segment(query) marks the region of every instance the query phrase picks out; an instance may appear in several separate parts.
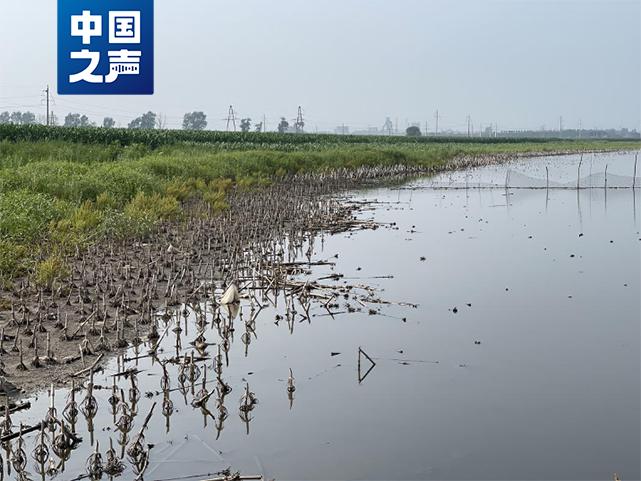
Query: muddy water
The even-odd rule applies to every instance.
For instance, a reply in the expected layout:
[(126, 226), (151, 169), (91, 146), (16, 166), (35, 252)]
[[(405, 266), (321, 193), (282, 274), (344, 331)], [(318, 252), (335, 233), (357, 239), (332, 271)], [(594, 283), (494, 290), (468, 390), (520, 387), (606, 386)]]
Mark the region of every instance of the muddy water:
[[(578, 156), (524, 160), (506, 167), (490, 167), (418, 181), (401, 188), (352, 192), (352, 199), (378, 201), (362, 215), (397, 226), (315, 239), (314, 259), (333, 260), (337, 265), (313, 267), (312, 279), (338, 272), (346, 276), (336, 283), (372, 285), (390, 305), (354, 306), (361, 311), (347, 313), (343, 300), (332, 317), (321, 307), (312, 310), (311, 323), (299, 316), (291, 331), (285, 321), (274, 322), (285, 310), (284, 303), (264, 308), (257, 317), (257, 336), (245, 350), (240, 319), (223, 377), (234, 389), (224, 402), (230, 413), (218, 438), (214, 420), (191, 406), (192, 392), (170, 394), (176, 411), (166, 420), (160, 411), (160, 368), (145, 358), (125, 366), (140, 368), (137, 430), (153, 401), (158, 403), (145, 440), (152, 445), (151, 462), (144, 479), (201, 479), (228, 466), (245, 474), (262, 474), (268, 479), (610, 479), (615, 471), (623, 480), (640, 479), (640, 362), (641, 192), (628, 189), (519, 189), (517, 183), (545, 179), (545, 165), (552, 180), (561, 184), (576, 181)], [(608, 175), (625, 184), (632, 177), (632, 154), (585, 156), (581, 175), (598, 174), (608, 165)], [(84, 472), (84, 463), (91, 450), (91, 438), (82, 415), (76, 426), (83, 440), (57, 479), (71, 479)], [(100, 408), (93, 425), (102, 450), (117, 437), (106, 400), (110, 393), (104, 390), (96, 392)], [(239, 417), (239, 399), (247, 381), (259, 400), (248, 426)], [(31, 425), (41, 420), (49, 401), (43, 393), (30, 410), (14, 415), (12, 421)], [(359, 346), (377, 363), (359, 384), (357, 353)], [(195, 334), (194, 315), (190, 314), (182, 335), (186, 351)], [(169, 330), (160, 358), (174, 355), (175, 334)], [(475, 185), (505, 184), (506, 169), (512, 170), (510, 189), (471, 188)], [(294, 374), (296, 389), (291, 407), (286, 388), (289, 368)], [(115, 363), (105, 373), (96, 375), (95, 383), (110, 386)], [(56, 407), (62, 411), (66, 392), (57, 391)], [(171, 367), (171, 388), (178, 388), (177, 369)], [(210, 343), (219, 340), (213, 328), (205, 334)], [(242, 318), (250, 316), (248, 301), (243, 301)], [(363, 358), (360, 375), (364, 376), (371, 365)], [(27, 454), (33, 449), (33, 434), (26, 441)], [(130, 465), (121, 479), (134, 479)], [(118, 384), (127, 391), (130, 382), (122, 378)], [(217, 418), (213, 398), (208, 405)], [(418, 303), (417, 309), (397, 303)]]

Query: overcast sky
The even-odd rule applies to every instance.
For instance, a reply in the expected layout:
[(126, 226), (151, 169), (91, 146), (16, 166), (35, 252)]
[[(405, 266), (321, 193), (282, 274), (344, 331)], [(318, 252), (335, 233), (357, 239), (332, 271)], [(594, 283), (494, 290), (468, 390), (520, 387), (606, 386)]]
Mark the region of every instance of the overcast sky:
[(269, 129), (275, 129), (278, 117), (295, 118), (298, 104), (303, 106), (308, 129), (331, 130), (343, 122), (352, 128), (381, 127), (388, 115), (404, 129), (407, 122), (428, 122), (430, 131), (434, 129), (434, 111), (439, 108), (441, 128), (465, 129), (468, 113), (476, 128), (497, 122), (499, 129), (556, 128), (562, 115), (565, 128), (615, 127), (639, 128), (641, 121), (641, 0), (563, 0), (559, 1), (527, 0), (155, 0), (156, 94), (150, 97), (64, 96), (56, 95), (56, 0), (0, 0), (0, 110), (30, 110), (44, 115), (40, 92), (49, 82), (54, 93), (54, 111), (60, 119), (70, 112), (83, 112), (99, 123), (108, 114), (123, 125), (145, 110), (164, 113), (169, 127), (179, 127), (185, 111), (202, 110), (207, 114), (210, 128), (224, 129), (228, 106), (232, 103), (239, 115), (259, 120), (266, 115)]

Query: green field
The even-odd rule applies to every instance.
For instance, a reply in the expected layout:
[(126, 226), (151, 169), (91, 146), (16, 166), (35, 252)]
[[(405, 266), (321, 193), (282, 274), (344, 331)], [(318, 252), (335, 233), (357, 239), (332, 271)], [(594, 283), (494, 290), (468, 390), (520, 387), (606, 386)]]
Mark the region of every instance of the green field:
[(178, 221), (189, 213), (183, 208), (188, 200), (199, 199), (208, 204), (212, 213), (226, 208), (225, 194), (233, 187), (250, 187), (272, 182), (295, 173), (367, 166), (406, 164), (432, 170), (442, 168), (449, 160), (464, 154), (476, 155), (505, 153), (632, 149), (640, 147), (638, 142), (610, 141), (527, 141), (497, 139), (376, 137), (175, 131), (157, 131), (87, 128), (82, 129), (33, 126), (0, 125), (0, 285), (9, 285), (17, 277), (30, 274), (38, 284), (47, 284), (62, 267), (65, 255), (105, 238), (123, 239), (144, 236), (163, 220)]

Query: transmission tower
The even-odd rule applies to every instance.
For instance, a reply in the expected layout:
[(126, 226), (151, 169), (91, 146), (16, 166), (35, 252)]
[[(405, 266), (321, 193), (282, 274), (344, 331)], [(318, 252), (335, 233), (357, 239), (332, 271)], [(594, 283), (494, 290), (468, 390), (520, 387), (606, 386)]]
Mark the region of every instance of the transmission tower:
[(236, 130), (236, 114), (234, 110), (232, 105), (229, 105), (228, 115), (226, 119), (227, 122), (226, 126), (226, 130), (229, 131), (230, 129), (230, 124), (232, 125), (234, 133)]
[(297, 117), (294, 125), (296, 134), (297, 133), (303, 133), (303, 129), (305, 125), (305, 123), (303, 117), (302, 107), (300, 106), (299, 105), (298, 110)]
[(390, 118), (391, 117), (386, 117), (385, 123), (384, 124), (382, 130), (388, 134), (388, 135), (392, 135), (393, 128), (393, 124)]

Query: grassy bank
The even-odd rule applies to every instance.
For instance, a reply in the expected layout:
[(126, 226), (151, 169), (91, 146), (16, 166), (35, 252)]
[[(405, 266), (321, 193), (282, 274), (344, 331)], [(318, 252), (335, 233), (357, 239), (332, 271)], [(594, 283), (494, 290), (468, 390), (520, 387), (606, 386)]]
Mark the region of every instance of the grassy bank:
[(640, 147), (638, 143), (609, 141), (551, 141), (521, 142), (490, 139), (479, 141), (443, 139), (412, 139), (404, 137), (368, 137), (192, 132), (169, 132), (5, 126), (0, 127), (0, 284), (6, 287), (18, 276), (29, 275), (38, 284), (46, 286), (65, 272), (64, 257), (78, 249), (104, 238), (125, 239), (144, 236), (160, 222), (167, 220), (178, 221), (187, 214), (184, 206), (194, 199), (205, 201), (211, 213), (226, 209), (225, 196), (230, 188), (256, 186), (296, 173), (346, 168), (403, 164), (434, 170), (459, 155), (625, 149)]

